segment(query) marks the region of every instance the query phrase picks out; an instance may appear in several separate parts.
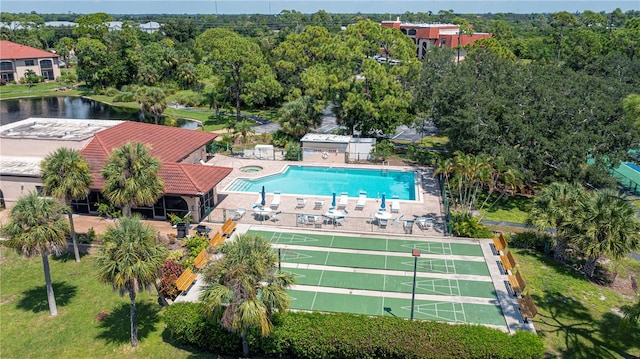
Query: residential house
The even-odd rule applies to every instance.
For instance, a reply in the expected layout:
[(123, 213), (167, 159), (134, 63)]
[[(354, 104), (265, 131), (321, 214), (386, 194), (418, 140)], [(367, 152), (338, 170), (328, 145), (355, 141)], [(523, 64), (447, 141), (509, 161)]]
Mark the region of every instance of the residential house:
[(481, 39), (493, 37), (490, 33), (475, 33), (468, 35), (461, 33), (459, 25), (451, 24), (421, 24), (403, 23), (398, 19), (394, 21), (382, 21), (381, 26), (389, 27), (398, 29), (403, 33), (412, 38), (416, 46), (416, 55), (421, 61), (432, 46), (456, 48), (460, 45), (462, 47), (460, 51), (461, 59), (466, 55), (465, 46)]
[(59, 55), (43, 50), (23, 45), (5, 40), (0, 40), (0, 79), (6, 82), (14, 81), (18, 81), (23, 78), (28, 70), (33, 70), (38, 76), (43, 76), (45, 80), (54, 80), (60, 76)]

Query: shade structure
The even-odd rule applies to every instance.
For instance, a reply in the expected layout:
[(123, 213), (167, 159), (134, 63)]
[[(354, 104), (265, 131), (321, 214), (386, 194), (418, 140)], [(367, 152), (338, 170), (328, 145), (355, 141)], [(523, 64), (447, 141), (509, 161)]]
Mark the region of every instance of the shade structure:
[(380, 209), (382, 210), (386, 210), (386, 197), (385, 193), (383, 193), (381, 199)]
[(331, 206), (334, 207), (336, 206), (336, 192), (333, 192)]
[(265, 188), (266, 187), (262, 186), (261, 195), (261, 206), (265, 206), (266, 202), (266, 197)]

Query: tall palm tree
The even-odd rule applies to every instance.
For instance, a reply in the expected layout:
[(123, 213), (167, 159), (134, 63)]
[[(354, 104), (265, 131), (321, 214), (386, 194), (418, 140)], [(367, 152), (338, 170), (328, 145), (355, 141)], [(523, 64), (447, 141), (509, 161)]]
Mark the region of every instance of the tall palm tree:
[(158, 173), (160, 169), (160, 161), (149, 153), (149, 149), (141, 143), (129, 143), (113, 150), (102, 170), (102, 175), (105, 181), (103, 189), (103, 193), (113, 204), (122, 208), (124, 216), (130, 216), (132, 207), (140, 205), (145, 206), (153, 205), (162, 195), (164, 191), (164, 184)]
[(135, 347), (138, 343), (136, 311), (136, 295), (138, 291), (149, 290), (156, 280), (167, 253), (165, 247), (156, 242), (156, 231), (148, 225), (144, 225), (138, 216), (120, 218), (116, 224), (107, 228), (104, 234), (104, 244), (95, 258), (98, 269), (98, 278), (101, 282), (110, 284), (123, 295), (128, 292), (130, 301), (131, 345)]
[(59, 202), (53, 199), (40, 197), (35, 191), (21, 197), (10, 211), (10, 221), (1, 228), (3, 234), (9, 238), (5, 243), (10, 247), (15, 249), (20, 253), (28, 257), (35, 255), (40, 255), (42, 259), (49, 307), (51, 316), (57, 316), (57, 308), (51, 278), (48, 258), (49, 254), (59, 254), (66, 245), (66, 234), (68, 227), (64, 214), (68, 209)]
[(544, 188), (534, 200), (532, 207), (526, 219), (526, 223), (532, 225), (542, 231), (553, 228), (556, 229), (555, 240), (554, 259), (564, 262), (565, 258), (564, 256), (568, 241), (566, 230), (565, 226), (573, 221), (573, 215), (579, 203), (584, 200), (586, 192), (582, 186), (575, 184), (555, 182)]
[(234, 128), (234, 135), (239, 137), (244, 146), (246, 144), (251, 136), (251, 134), (255, 133), (255, 128), (254, 130), (255, 122), (245, 119), (235, 123)]
[(155, 87), (141, 87), (136, 92), (134, 96), (136, 101), (140, 104), (140, 110), (144, 113), (149, 113), (154, 120), (156, 125), (158, 124), (158, 120), (167, 107), (167, 96), (161, 88)]
[[(45, 193), (61, 199), (69, 206), (72, 200), (84, 198), (88, 195), (92, 181), (91, 174), (88, 163), (78, 151), (63, 147), (48, 155), (41, 163), (43, 186)], [(75, 258), (76, 262), (80, 263), (80, 257), (77, 243), (72, 211), (68, 211), (68, 216)]]
[(587, 260), (583, 268), (583, 273), (589, 277), (593, 277), (597, 262), (601, 257), (606, 256), (618, 259), (626, 255), (631, 251), (639, 247), (640, 243), (640, 236), (638, 232), (640, 225), (635, 216), (635, 211), (630, 202), (618, 197), (616, 193), (610, 190), (603, 190), (591, 194), (586, 200), (582, 202), (570, 226), (572, 231), (571, 238), (582, 251)]
[(290, 273), (277, 271), (278, 256), (271, 250), (271, 244), (260, 235), (239, 235), (233, 242), (224, 242), (219, 249), (223, 257), (206, 268), (204, 274), (205, 282), (210, 283), (203, 291), (201, 298), (206, 308), (211, 312), (222, 311), (222, 325), (228, 329), (238, 333), (242, 340), (243, 353), (246, 357), (249, 353), (247, 334), (249, 327), (259, 327), (263, 335), (268, 335), (271, 330), (270, 318), (274, 309), (285, 311), (290, 306), (290, 299), (284, 290), (294, 283), (294, 276)]

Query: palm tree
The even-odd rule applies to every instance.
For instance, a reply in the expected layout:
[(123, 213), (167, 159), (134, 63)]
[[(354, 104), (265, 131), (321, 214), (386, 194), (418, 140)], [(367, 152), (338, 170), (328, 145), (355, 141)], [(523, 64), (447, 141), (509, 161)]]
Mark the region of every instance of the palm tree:
[[(84, 198), (88, 195), (92, 181), (89, 165), (79, 152), (75, 150), (66, 148), (60, 148), (53, 153), (47, 156), (41, 163), (43, 187), (45, 193), (61, 199), (69, 206), (72, 200)], [(68, 211), (68, 216), (75, 258), (76, 262), (80, 263), (80, 257), (77, 243), (72, 211)]]
[(122, 208), (124, 216), (130, 216), (132, 207), (140, 205), (145, 206), (153, 205), (164, 193), (164, 184), (158, 173), (160, 169), (160, 161), (149, 154), (149, 149), (141, 143), (129, 143), (113, 150), (102, 170), (102, 175), (105, 181), (103, 189), (103, 193), (113, 204)]
[(136, 292), (144, 290), (149, 290), (158, 277), (160, 269), (166, 257), (166, 249), (155, 241), (156, 231), (148, 225), (144, 225), (138, 216), (120, 218), (116, 224), (107, 228), (104, 234), (104, 244), (95, 258), (98, 269), (98, 279), (104, 283), (110, 284), (123, 295), (128, 292), (130, 301), (131, 344), (134, 348), (138, 344), (136, 310)]
[(158, 120), (167, 107), (167, 97), (163, 90), (157, 87), (141, 87), (136, 92), (134, 96), (136, 101), (140, 104), (140, 110), (144, 113), (149, 113), (154, 119), (156, 125), (158, 124)]
[(248, 140), (255, 131), (254, 129), (255, 123), (252, 121), (244, 119), (244, 120), (235, 123), (234, 128), (234, 135), (238, 136), (243, 144), (245, 146)]
[(553, 228), (556, 228), (554, 258), (563, 262), (565, 259), (564, 255), (567, 244), (567, 240), (565, 230), (565, 226), (572, 221), (573, 214), (577, 206), (583, 199), (586, 193), (583, 187), (577, 184), (561, 183), (555, 182), (542, 190), (538, 196), (534, 199), (532, 207), (525, 222), (533, 226), (542, 231)]
[(49, 306), (51, 316), (57, 316), (57, 308), (51, 278), (48, 258), (49, 254), (59, 254), (66, 245), (66, 233), (68, 229), (67, 223), (64, 219), (64, 214), (68, 209), (59, 202), (53, 199), (39, 197), (35, 191), (20, 197), (10, 213), (10, 221), (2, 229), (2, 233), (9, 238), (5, 243), (10, 247), (15, 249), (20, 253), (28, 257), (40, 254), (42, 259)]
[(571, 237), (586, 257), (586, 262), (583, 268), (584, 274), (591, 278), (594, 273), (597, 262), (601, 257), (606, 256), (616, 259), (623, 257), (640, 246), (640, 236), (638, 232), (640, 225), (635, 217), (635, 211), (631, 203), (621, 198), (617, 197), (616, 193), (610, 190), (603, 190), (591, 194), (579, 207), (574, 220), (570, 225), (572, 232)]
[(218, 248), (224, 257), (205, 268), (204, 274), (205, 282), (210, 283), (203, 291), (201, 299), (209, 312), (222, 311), (222, 325), (228, 329), (238, 333), (242, 340), (243, 353), (246, 357), (249, 353), (247, 334), (249, 327), (259, 327), (263, 336), (269, 335), (271, 328), (270, 318), (273, 310), (284, 311), (289, 307), (290, 301), (285, 289), (294, 283), (294, 276), (290, 273), (276, 271), (278, 258), (271, 248), (271, 244), (260, 235), (239, 235), (233, 242), (225, 242)]

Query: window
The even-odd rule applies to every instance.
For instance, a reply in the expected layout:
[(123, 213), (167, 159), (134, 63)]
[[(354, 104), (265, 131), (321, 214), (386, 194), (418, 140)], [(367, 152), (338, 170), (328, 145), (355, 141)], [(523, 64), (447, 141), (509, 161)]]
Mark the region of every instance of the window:
[(6, 62), (0, 62), (0, 70), (3, 71), (13, 71), (13, 67), (11, 62), (10, 62), (4, 61)]
[(35, 61), (32, 59), (28, 60), (25, 60), (25, 66), (33, 66), (35, 65)]
[(53, 64), (52, 60), (41, 60), (40, 63), (40, 67), (44, 69), (47, 68), (45, 69), (53, 68)]
[(444, 47), (446, 44), (446, 39), (442, 38), (444, 39), (441, 39), (440, 43), (440, 47)]

